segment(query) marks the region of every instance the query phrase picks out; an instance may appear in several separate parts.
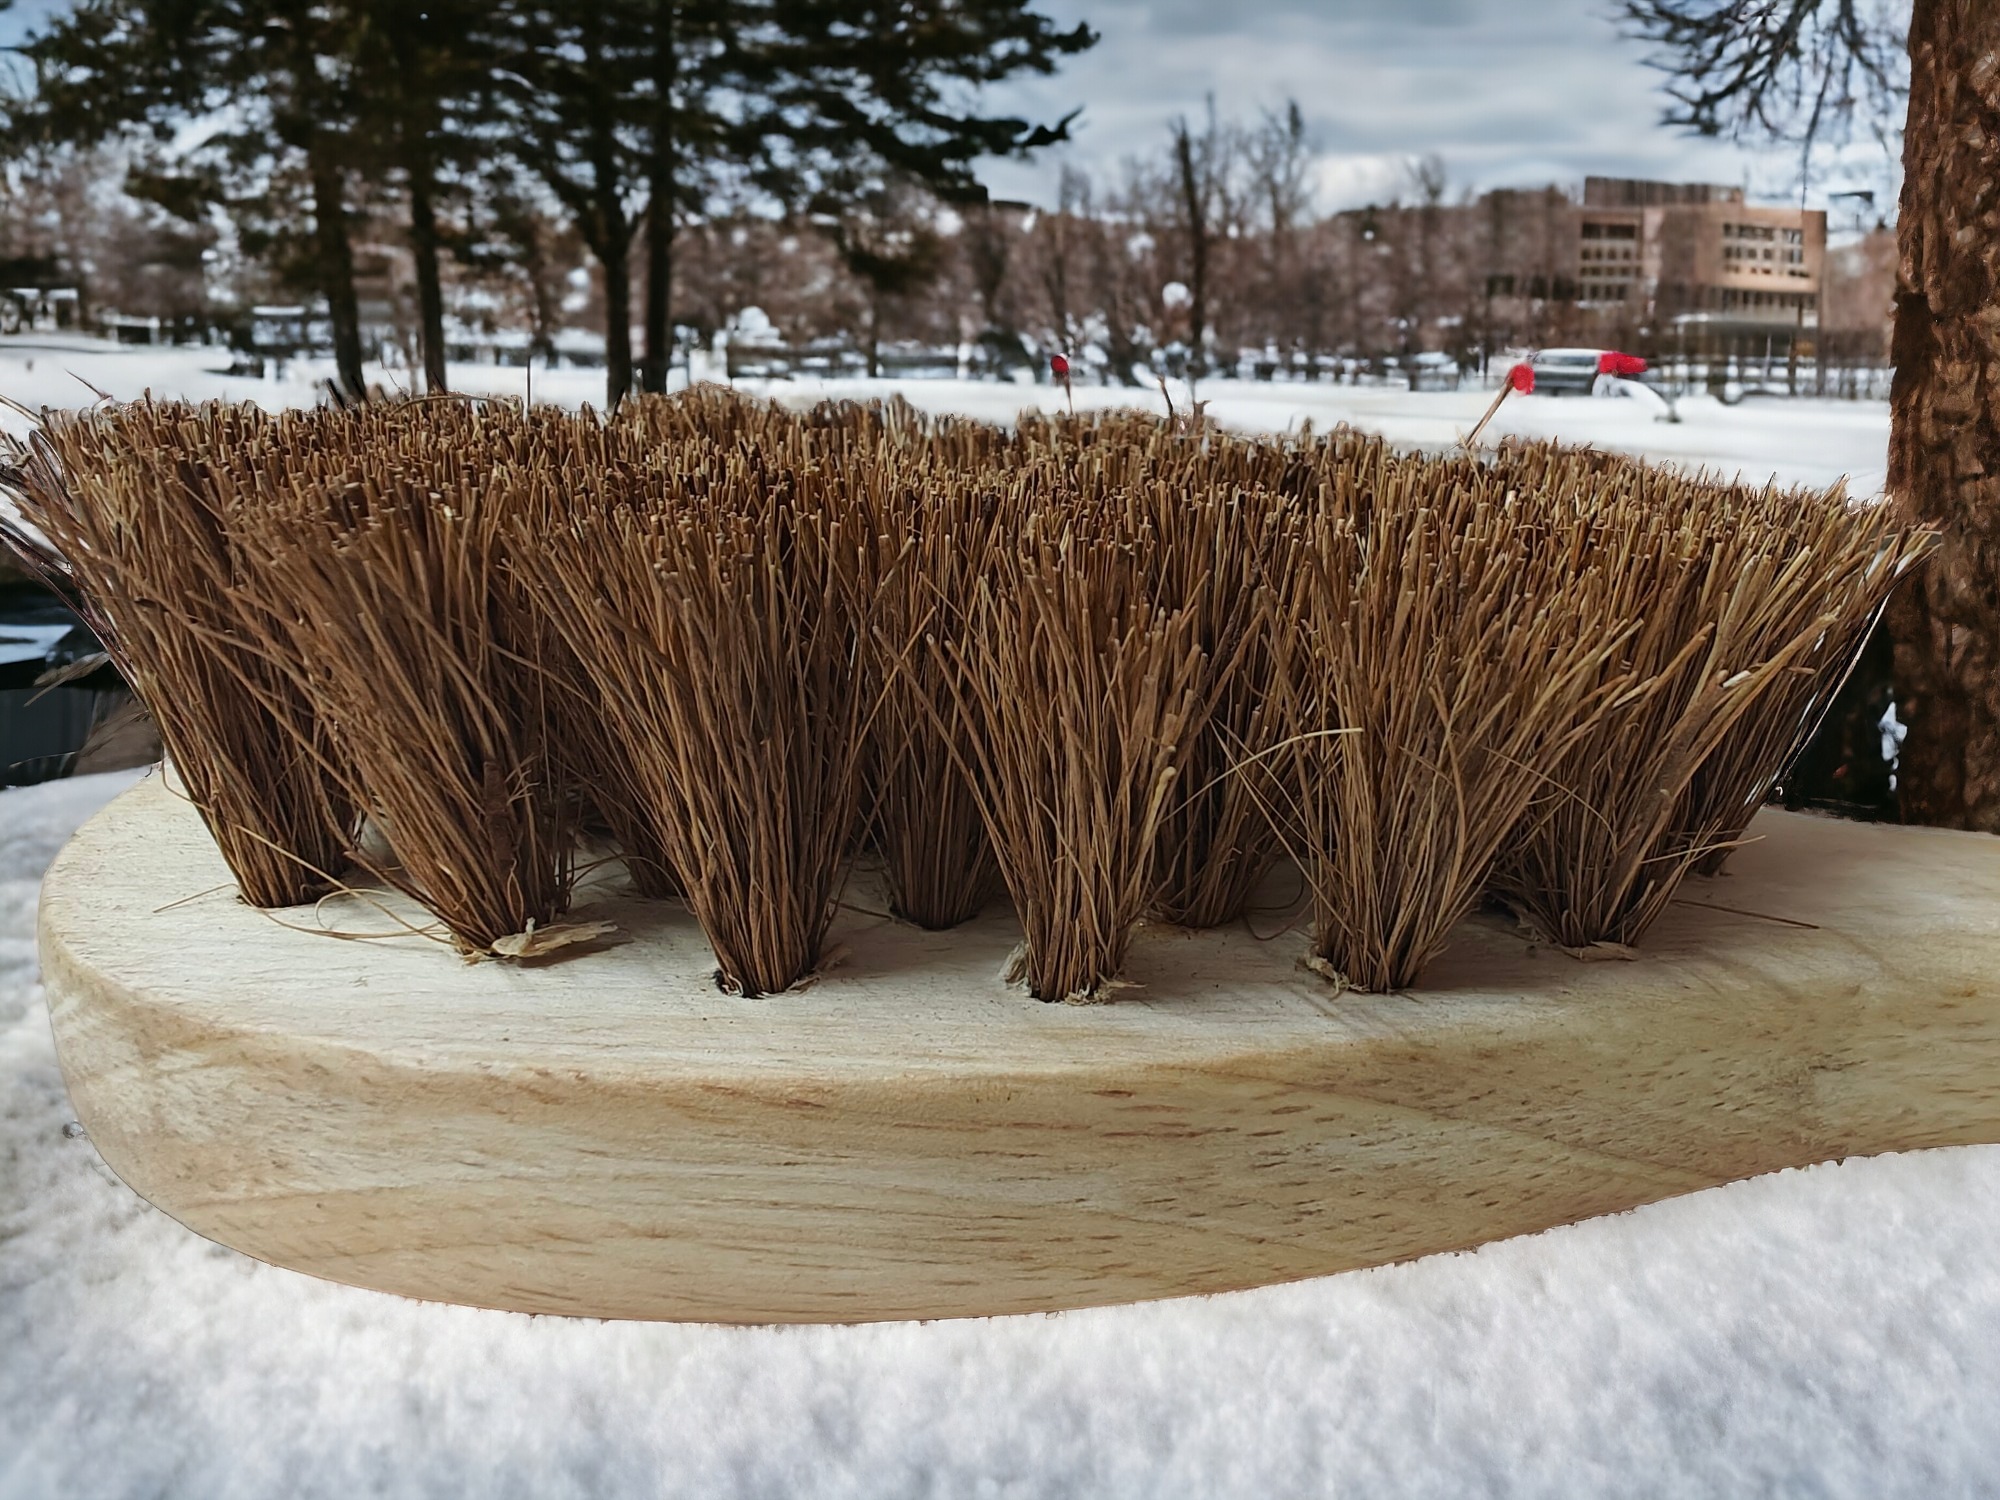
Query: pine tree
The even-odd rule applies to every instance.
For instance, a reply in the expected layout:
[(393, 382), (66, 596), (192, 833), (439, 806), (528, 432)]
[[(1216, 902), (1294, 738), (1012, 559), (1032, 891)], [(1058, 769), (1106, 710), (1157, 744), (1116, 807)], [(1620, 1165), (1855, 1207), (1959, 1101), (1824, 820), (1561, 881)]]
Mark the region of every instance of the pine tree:
[(476, 174), (491, 126), (489, 77), (494, 63), (483, 22), (485, 7), (461, 0), (358, 0), (353, 15), (360, 123), (368, 133), (374, 159), (393, 166), (407, 200), (408, 230), (418, 297), (420, 347), (427, 389), (439, 392), (447, 387), (441, 262), (450, 236), (440, 222), (443, 200)]
[(303, 0), (89, 0), (57, 18), (18, 48), (36, 76), (35, 93), (9, 108), (6, 135), (13, 143), (95, 144), (138, 129), (163, 142), (186, 120), (202, 115), (226, 122), (196, 153), (209, 170), (185, 174), (182, 181), (221, 196), (221, 174), (277, 176), (288, 160), (297, 164), (307, 185), (313, 229), (305, 273), (329, 305), (339, 388), (351, 400), (363, 396), (362, 349), (348, 220), (350, 180), (360, 162), (354, 46), (357, 32), (343, 9)]
[(737, 174), (789, 206), (861, 205), (892, 179), (917, 183), (952, 202), (984, 201), (971, 164), (982, 154), (1020, 154), (1066, 138), (1068, 119), (1048, 127), (954, 108), (957, 94), (1028, 71), (1047, 72), (1097, 39), (1086, 26), (1060, 31), (1021, 0), (557, 0), (503, 10), (497, 28), (508, 125), (501, 141), (566, 205), (606, 276), (607, 400), (614, 405), (632, 385), (632, 250), (643, 226), (647, 252), (645, 387), (663, 388), (671, 358), (671, 246), (679, 214), (700, 212), (718, 175)]
[(646, 249), (645, 361), (638, 371), (642, 388), (664, 389), (671, 352), (671, 246), (678, 212), (698, 209), (713, 170), (737, 149), (724, 94), (736, 85), (724, 34), (748, 19), (731, 0), (554, 0), (503, 5), (491, 14), (494, 92), (500, 125), (492, 144), (513, 157), (563, 205), (602, 270), (606, 292), (607, 404), (615, 406), (632, 387), (635, 370), (630, 335), (633, 295), (633, 251), (643, 229)]
[(729, 63), (743, 90), (744, 115), (738, 138), (753, 147), (756, 178), (783, 200), (825, 202), (828, 194), (870, 194), (888, 177), (919, 183), (946, 202), (976, 204), (986, 200), (971, 166), (979, 156), (1020, 156), (1067, 139), (1074, 112), (1050, 126), (962, 109), (962, 95), (1025, 72), (1053, 73), (1062, 59), (1094, 46), (1097, 36), (1083, 23), (1065, 32), (1027, 7), (1027, 0), (743, 0), (743, 24), (733, 29)]

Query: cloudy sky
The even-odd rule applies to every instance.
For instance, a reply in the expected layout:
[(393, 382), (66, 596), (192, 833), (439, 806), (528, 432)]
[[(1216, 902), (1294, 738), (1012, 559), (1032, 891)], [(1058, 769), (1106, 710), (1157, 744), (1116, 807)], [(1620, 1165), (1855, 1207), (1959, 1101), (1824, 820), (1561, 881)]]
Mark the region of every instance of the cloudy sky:
[[(1034, 119), (1049, 119), (1082, 105), (1068, 158), (1092, 172), (1114, 171), (1125, 156), (1157, 150), (1175, 113), (1197, 114), (1211, 92), (1223, 117), (1248, 118), (1297, 98), (1322, 152), (1319, 176), (1322, 208), (1376, 200), (1397, 190), (1411, 156), (1440, 154), (1455, 184), (1480, 188), (1579, 182), (1587, 174), (1724, 182), (1775, 198), (1796, 194), (1796, 161), (1788, 152), (1754, 152), (1661, 128), (1661, 74), (1646, 65), (1646, 49), (1622, 37), (1609, 0), (1135, 0), (1045, 0), (1041, 8), (1064, 21), (1087, 20), (1103, 39), (1056, 76), (998, 90), (993, 99)], [(983, 175), (1002, 195), (1046, 201), (1058, 175), (1053, 159), (1034, 165), (992, 164)], [(1838, 180), (1819, 184), (1815, 200), (1831, 186), (1888, 187), (1894, 170), (1877, 146), (1847, 152)]]
[[(981, 174), (999, 196), (1049, 201), (1062, 158), (1097, 175), (1115, 174), (1126, 157), (1158, 150), (1175, 114), (1198, 115), (1210, 93), (1224, 118), (1249, 119), (1297, 98), (1322, 152), (1317, 176), (1321, 209), (1383, 200), (1400, 188), (1410, 158), (1436, 152), (1458, 189), (1579, 182), (1588, 173), (1742, 184), (1761, 197), (1796, 195), (1795, 162), (1789, 155), (1691, 139), (1659, 126), (1661, 75), (1646, 66), (1644, 49), (1620, 36), (1611, 0), (1041, 0), (1040, 8), (1066, 25), (1086, 19), (1103, 40), (1053, 77), (1008, 85), (990, 94), (987, 107), (1050, 121), (1081, 105), (1073, 145), (1029, 163), (989, 162)], [(1873, 145), (1855, 148), (1812, 196), (1850, 185), (1893, 195), (1894, 165)], [(13, 11), (0, 10), (0, 45), (18, 36), (26, 19), (54, 9), (59, 0), (18, 0)]]

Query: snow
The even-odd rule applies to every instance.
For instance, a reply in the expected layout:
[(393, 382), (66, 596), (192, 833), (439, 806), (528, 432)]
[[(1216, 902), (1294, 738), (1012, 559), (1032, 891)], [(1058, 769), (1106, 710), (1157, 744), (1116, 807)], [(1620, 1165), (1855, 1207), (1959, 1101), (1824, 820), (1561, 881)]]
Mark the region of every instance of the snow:
[(0, 624), (0, 666), (46, 659), (53, 647), (76, 628), (70, 621), (57, 624), (24, 624), (10, 621)]
[(317, 1281), (256, 1263), (186, 1232), (122, 1187), (71, 1123), (36, 977), (32, 932), (37, 878), (70, 829), (138, 773), (117, 773), (0, 793), (0, 1500), (381, 1496), (666, 1497), (978, 1497), (1964, 1495), (2000, 1485), (2000, 1147), (1954, 1149), (1790, 1171), (1466, 1253), (1241, 1294), (1041, 1317), (848, 1328), (737, 1329), (538, 1318), (425, 1304)]
[[(1653, 401), (1511, 396), (1481, 439), (1513, 434), (1578, 442), (1748, 477), (1825, 485), (1847, 476), (1857, 497), (1879, 493), (1887, 473), (1888, 408), (1884, 402), (1753, 398), (1731, 407), (1705, 395), (1681, 399), (1679, 424), (1657, 421)], [(143, 394), (256, 402), (271, 409), (318, 402), (333, 369), (327, 360), (293, 361), (282, 380), (226, 376), (230, 355), (223, 349), (128, 346), (69, 336), (37, 335), (0, 339), (0, 395), (31, 408), (80, 405), (95, 399), (83, 382), (123, 400)], [(1404, 445), (1445, 449), (1475, 425), (1491, 399), (1491, 391), (1411, 392), (1402, 388), (1217, 380), (1202, 382), (1198, 393), (1217, 422), (1247, 431), (1286, 432), (1309, 420), (1320, 430), (1344, 421)], [(951, 380), (808, 379), (740, 382), (744, 389), (801, 404), (828, 398), (865, 400), (899, 393), (925, 411), (1008, 421), (1026, 406), (1059, 412), (1064, 399), (1060, 388)], [(603, 371), (454, 364), (449, 371), (454, 388), (481, 395), (525, 395), (531, 379), (535, 401), (603, 404)], [(1080, 386), (1073, 391), (1077, 407), (1136, 406), (1164, 412), (1158, 389)], [(409, 372), (370, 368), (367, 375), (393, 389), (408, 385)], [(1187, 387), (1175, 384), (1176, 408), (1187, 410)], [(0, 424), (20, 428), (20, 418), (0, 411)]]

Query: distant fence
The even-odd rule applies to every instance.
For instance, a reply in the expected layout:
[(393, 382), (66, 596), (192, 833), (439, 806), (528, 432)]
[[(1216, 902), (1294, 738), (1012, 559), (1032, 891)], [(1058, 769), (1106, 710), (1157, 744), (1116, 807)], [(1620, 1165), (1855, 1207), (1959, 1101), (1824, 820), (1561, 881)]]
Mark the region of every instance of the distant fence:
[(1678, 395), (1716, 390), (1731, 385), (1812, 397), (1860, 400), (1887, 400), (1894, 371), (1887, 364), (1828, 360), (1824, 367), (1813, 355), (1803, 355), (1793, 362), (1782, 349), (1767, 355), (1709, 359), (1668, 356), (1653, 362), (1659, 384)]

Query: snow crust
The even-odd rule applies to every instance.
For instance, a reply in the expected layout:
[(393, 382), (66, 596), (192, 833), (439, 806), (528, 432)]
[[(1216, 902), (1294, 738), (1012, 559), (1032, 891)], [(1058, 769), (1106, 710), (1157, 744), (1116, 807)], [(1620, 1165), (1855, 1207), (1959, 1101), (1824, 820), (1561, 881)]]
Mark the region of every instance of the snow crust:
[[(1678, 425), (1655, 420), (1655, 401), (1514, 396), (1505, 402), (1481, 441), (1510, 434), (1558, 439), (1764, 480), (1828, 485), (1846, 475), (1857, 498), (1877, 494), (1885, 481), (1889, 419), (1886, 402), (1753, 398), (1731, 408), (1706, 395), (1682, 398)], [(299, 360), (286, 366), (284, 379), (228, 377), (229, 352), (214, 348), (152, 348), (53, 334), (0, 339), (0, 394), (29, 408), (87, 405), (93, 387), (119, 399), (155, 396), (253, 401), (270, 409), (318, 403), (333, 369), (329, 361)], [(1287, 431), (1309, 420), (1321, 431), (1343, 421), (1403, 445), (1446, 448), (1472, 429), (1492, 398), (1491, 391), (1412, 392), (1399, 388), (1212, 380), (1201, 382), (1198, 393), (1214, 420), (1245, 431)], [(899, 393), (924, 410), (1006, 422), (1025, 408), (1060, 411), (1065, 397), (1057, 387), (946, 380), (795, 379), (739, 382), (741, 388), (801, 405), (825, 398), (866, 400)], [(572, 406), (603, 403), (603, 371), (452, 365), (453, 387), (474, 394), (522, 396)], [(1165, 412), (1159, 390), (1086, 386), (1074, 389), (1077, 407), (1121, 406)], [(409, 372), (369, 368), (368, 375), (392, 390), (408, 383)], [(1188, 409), (1187, 386), (1173, 384), (1176, 409)], [(0, 408), (0, 426), (21, 429), (21, 418)]]
[(123, 1187), (71, 1124), (33, 959), (34, 902), (40, 874), (71, 828), (140, 773), (121, 772), (0, 793), (0, 1500), (377, 1496), (614, 1497), (975, 1497), (1960, 1496), (2000, 1489), (2000, 1146), (1946, 1150), (1795, 1170), (1462, 1254), (1227, 1296), (1035, 1317), (839, 1329), (612, 1324), (451, 1308), (342, 1287), (257, 1263), (187, 1232)]

